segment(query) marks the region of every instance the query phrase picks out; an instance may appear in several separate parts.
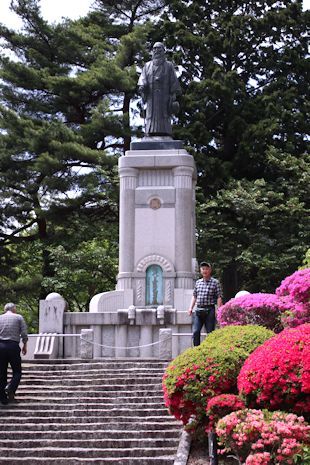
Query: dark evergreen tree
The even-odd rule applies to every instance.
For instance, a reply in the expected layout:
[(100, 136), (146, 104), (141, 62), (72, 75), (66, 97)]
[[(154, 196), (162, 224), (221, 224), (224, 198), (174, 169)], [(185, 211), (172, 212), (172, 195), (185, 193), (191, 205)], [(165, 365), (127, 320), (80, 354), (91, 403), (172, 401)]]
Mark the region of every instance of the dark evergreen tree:
[[(86, 308), (91, 294), (109, 288), (113, 282), (117, 257), (117, 158), (129, 148), (131, 137), (141, 130), (135, 127), (137, 69), (148, 59), (150, 45), (158, 40), (166, 42), (169, 56), (178, 66), (182, 86), (181, 111), (174, 129), (176, 137), (184, 140), (195, 157), (198, 169), (197, 212), (198, 258), (209, 258), (217, 264), (217, 273), (222, 275), (227, 299), (243, 286), (252, 291), (273, 291), (281, 279), (300, 265), (309, 243), (308, 203), (309, 195), (309, 165), (306, 153), (309, 107), (306, 29), (310, 12), (302, 12), (302, 1), (204, 1), (96, 0), (90, 14), (77, 21), (65, 20), (58, 24), (50, 24), (41, 17), (38, 0), (13, 0), (13, 9), (23, 19), (24, 29), (18, 33), (0, 25), (0, 36), (3, 42), (0, 76), (0, 269), (1, 273), (0, 286), (3, 298), (27, 296), (33, 309), (39, 296), (56, 289), (62, 292), (74, 308)], [(69, 276), (74, 266), (78, 271), (75, 276)], [(102, 259), (96, 267), (97, 256)]]
[[(272, 291), (279, 281), (299, 265), (309, 242), (308, 204), (309, 192), (306, 185), (300, 192), (290, 177), (305, 176), (309, 184), (309, 171), (302, 173), (300, 166), (306, 167), (307, 132), (309, 127), (309, 82), (307, 55), (307, 27), (310, 12), (302, 12), (302, 1), (247, 1), (215, 0), (211, 2), (172, 0), (167, 3), (161, 30), (165, 31), (166, 43), (170, 48), (181, 72), (181, 82), (184, 89), (178, 126), (175, 130), (176, 137), (185, 140), (195, 156), (198, 170), (198, 235), (198, 255), (212, 257), (223, 277), (226, 299), (244, 286), (253, 291), (267, 290)], [(285, 159), (289, 160), (284, 170)]]
[[(119, 55), (113, 46), (108, 20), (106, 28), (91, 20), (92, 15), (79, 21), (65, 21), (59, 24), (50, 25), (42, 18), (37, 0), (21, 0), (13, 3), (13, 9), (23, 19), (24, 27), (21, 32), (14, 32), (1, 25), (0, 33), (5, 45), (1, 58), (0, 122), (1, 126), (0, 143), (0, 250), (3, 265), (6, 269), (9, 262), (17, 262), (16, 252), (24, 255), (23, 245), (32, 242), (37, 244), (36, 252), (42, 256), (37, 264), (36, 281), (28, 284), (29, 291), (37, 286), (37, 296), (46, 296), (46, 288), (41, 287), (42, 278), (55, 276), (55, 269), (51, 261), (50, 254), (54, 247), (66, 244), (66, 239), (77, 220), (76, 215), (80, 218), (80, 230), (85, 221), (93, 226), (87, 230), (90, 240), (112, 223), (117, 223), (117, 184), (116, 165), (118, 156), (123, 152), (123, 141), (128, 131), (123, 114), (116, 107), (113, 99), (135, 89), (136, 74), (132, 68), (121, 65)], [(13, 296), (18, 291), (14, 272), (10, 269)]]
[[(95, 0), (94, 5), (95, 12), (91, 17), (91, 21), (102, 29), (109, 32), (109, 37), (110, 51), (115, 54), (116, 63), (123, 69), (131, 70), (133, 80), (137, 80), (137, 70), (145, 58), (147, 51), (148, 39), (154, 27), (154, 18), (162, 11), (164, 4), (164, 0), (122, 0), (116, 2), (112, 0)], [(131, 136), (136, 133), (141, 135), (141, 128), (134, 129), (135, 123), (135, 117), (138, 111), (136, 105), (132, 105), (133, 98), (136, 97), (136, 89), (132, 87), (124, 90), (121, 95), (117, 94), (113, 95), (114, 106), (120, 110), (123, 116), (124, 142), (124, 152), (130, 149)]]

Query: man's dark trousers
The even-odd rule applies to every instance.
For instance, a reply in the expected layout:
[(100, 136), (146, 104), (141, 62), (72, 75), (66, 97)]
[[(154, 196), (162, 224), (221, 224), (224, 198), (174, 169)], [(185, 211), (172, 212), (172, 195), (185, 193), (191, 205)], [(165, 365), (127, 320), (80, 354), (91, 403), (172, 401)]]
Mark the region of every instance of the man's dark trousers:
[(205, 308), (197, 308), (194, 315), (193, 324), (193, 345), (196, 346), (200, 345), (200, 335), (203, 325), (205, 325), (206, 331), (208, 333), (212, 332), (215, 328), (215, 305), (211, 305)]
[(21, 363), (20, 348), (18, 343), (14, 341), (0, 340), (0, 399), (5, 398), (5, 389), (7, 385), (7, 373), (9, 363), (12, 369), (12, 378), (10, 382), (8, 387), (9, 391), (15, 393), (21, 379), (22, 372)]

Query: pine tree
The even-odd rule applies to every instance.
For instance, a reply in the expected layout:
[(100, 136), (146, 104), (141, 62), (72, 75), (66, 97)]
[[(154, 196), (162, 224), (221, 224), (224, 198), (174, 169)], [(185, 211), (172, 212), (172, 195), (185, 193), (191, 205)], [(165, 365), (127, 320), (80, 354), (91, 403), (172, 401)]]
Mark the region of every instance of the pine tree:
[[(3, 275), (0, 287), (19, 295), (31, 290), (35, 302), (35, 287), (41, 287), (41, 296), (45, 296), (50, 286), (57, 286), (66, 292), (64, 283), (70, 260), (79, 261), (79, 256), (92, 256), (96, 233), (100, 229), (102, 241), (111, 241), (112, 261), (116, 259), (117, 195), (116, 159), (129, 148), (131, 137), (141, 132), (135, 125), (137, 72), (148, 57), (147, 51), (156, 40), (164, 41), (170, 58), (178, 65), (183, 92), (180, 113), (174, 127), (175, 138), (183, 139), (195, 157), (198, 171), (197, 210), (198, 257), (214, 260), (223, 279), (226, 299), (244, 286), (253, 291), (273, 291), (282, 278), (299, 266), (309, 245), (308, 201), (309, 197), (309, 166), (306, 154), (309, 106), (306, 28), (310, 12), (302, 12), (302, 1), (253, 1), (230, 0), (204, 1), (96, 0), (93, 9), (86, 17), (76, 21), (65, 20), (58, 24), (50, 24), (42, 18), (38, 0), (13, 0), (13, 9), (23, 20), (24, 30), (17, 32), (0, 25), (0, 36), (4, 44), (0, 64), (0, 265)], [(22, 259), (27, 265), (26, 279), (22, 279)], [(90, 243), (85, 242), (79, 231), (83, 231)], [(86, 302), (90, 295), (86, 292), (81, 299)], [(105, 275), (107, 284), (115, 277)], [(87, 272), (92, 277), (93, 263)], [(84, 245), (78, 254), (79, 241)]]
[[(64, 276), (69, 275), (78, 256), (98, 244), (98, 257), (100, 252), (99, 238), (111, 255), (111, 264), (117, 260), (117, 238), (118, 182), (116, 168), (117, 159), (129, 147), (131, 138), (130, 103), (135, 94), (137, 78), (136, 65), (144, 57), (146, 40), (150, 25), (144, 24), (146, 15), (157, 13), (161, 2), (139, 1), (97, 1), (93, 9), (86, 17), (76, 21), (65, 20), (57, 24), (50, 24), (42, 18), (38, 0), (13, 0), (12, 9), (23, 19), (23, 29), (17, 32), (0, 25), (0, 32), (4, 45), (1, 57), (0, 86), (0, 196), (2, 200), (0, 210), (0, 265), (4, 271), (0, 283), (5, 299), (10, 295), (23, 300), (26, 293), (34, 302), (56, 288), (61, 290), (74, 307), (85, 307), (91, 296), (86, 290), (82, 297), (78, 285), (69, 280), (65, 286)], [(86, 274), (90, 283), (94, 284), (93, 276), (101, 269), (106, 270), (101, 286), (114, 285), (115, 266), (106, 266), (102, 263), (91, 261)], [(81, 297), (80, 304), (74, 303), (73, 292)], [(39, 258), (33, 261), (30, 253), (38, 254)], [(22, 260), (26, 261), (24, 274)]]
[[(123, 143), (118, 140), (124, 136), (123, 116), (118, 114), (112, 107), (111, 95), (121, 94), (135, 87), (136, 77), (131, 69), (119, 66), (116, 55), (111, 53), (109, 41), (103, 29), (89, 20), (71, 21), (50, 25), (41, 16), (37, 1), (21, 0), (14, 3), (14, 10), (25, 21), (22, 32), (13, 32), (2, 26), (0, 32), (6, 46), (1, 56), (0, 157), (0, 235), (2, 256), (8, 255), (7, 245), (39, 241), (41, 254), (41, 276), (53, 276), (54, 272), (50, 259), (50, 249), (61, 243), (67, 232), (65, 228), (68, 219), (80, 211), (84, 220), (94, 223), (93, 232), (110, 222), (117, 222), (117, 186), (116, 165), (118, 156), (122, 153)], [(41, 288), (41, 297), (46, 293)]]

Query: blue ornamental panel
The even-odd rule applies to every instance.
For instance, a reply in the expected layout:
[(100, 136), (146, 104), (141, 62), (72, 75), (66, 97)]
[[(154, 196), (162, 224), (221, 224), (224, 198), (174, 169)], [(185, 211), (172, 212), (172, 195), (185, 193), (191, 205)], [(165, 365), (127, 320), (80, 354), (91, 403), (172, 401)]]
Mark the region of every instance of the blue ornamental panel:
[(159, 305), (163, 304), (163, 272), (162, 268), (158, 265), (152, 265), (147, 268), (146, 273), (146, 305)]

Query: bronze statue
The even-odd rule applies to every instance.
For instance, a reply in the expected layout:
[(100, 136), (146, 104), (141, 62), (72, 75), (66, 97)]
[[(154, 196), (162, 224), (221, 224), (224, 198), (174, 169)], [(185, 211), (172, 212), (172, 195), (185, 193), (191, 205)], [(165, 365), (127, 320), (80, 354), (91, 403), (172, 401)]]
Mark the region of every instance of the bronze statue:
[(165, 59), (165, 49), (162, 43), (158, 42), (154, 44), (152, 54), (152, 60), (146, 63), (139, 78), (138, 85), (142, 98), (144, 104), (146, 104), (145, 119), (145, 132), (146, 136), (171, 136), (172, 132), (171, 121), (172, 115), (178, 112), (179, 105), (176, 99), (176, 95), (181, 92), (180, 85), (177, 78), (173, 64)]

